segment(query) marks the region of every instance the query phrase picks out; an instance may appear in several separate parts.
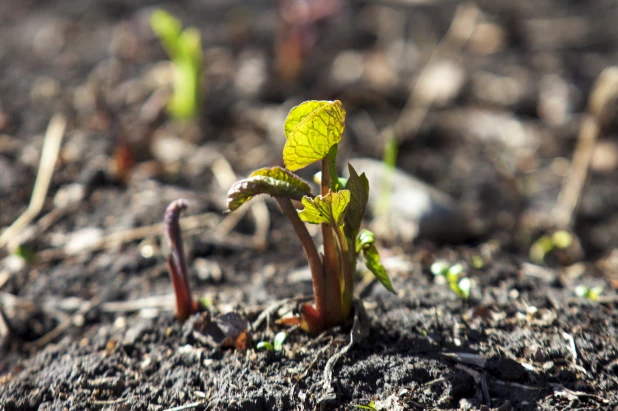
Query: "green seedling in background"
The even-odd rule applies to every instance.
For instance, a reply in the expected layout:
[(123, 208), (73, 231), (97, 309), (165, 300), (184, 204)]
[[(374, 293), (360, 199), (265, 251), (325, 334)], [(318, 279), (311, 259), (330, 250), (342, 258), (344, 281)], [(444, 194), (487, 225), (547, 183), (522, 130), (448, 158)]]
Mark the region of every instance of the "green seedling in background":
[(177, 119), (182, 120), (195, 118), (199, 110), (200, 100), (200, 82), (203, 65), (200, 33), (196, 28), (190, 27), (183, 30), (180, 21), (168, 13), (162, 10), (156, 10), (151, 14), (150, 24), (153, 31), (157, 36), (172, 62), (174, 69), (174, 89), (173, 94), (168, 104), (168, 110), (171, 116)]
[(471, 282), (469, 278), (458, 279), (462, 273), (464, 268), (462, 264), (457, 264), (450, 266), (445, 262), (439, 261), (432, 264), (431, 271), (435, 276), (443, 276), (447, 281), (451, 290), (455, 292), (461, 299), (466, 300), (469, 298), (471, 290)]
[(374, 215), (379, 219), (386, 221), (390, 216), (392, 205), (392, 194), (394, 174), (398, 153), (398, 141), (394, 131), (388, 139), (385, 146), (382, 162), (384, 169), (384, 173), (382, 178), (379, 197), (375, 205)]
[[(369, 183), (364, 173), (360, 175), (348, 164), (349, 176), (347, 180), (340, 179), (335, 168), (337, 151), (345, 126), (345, 111), (340, 101), (307, 101), (291, 110), (285, 122), (284, 129), (287, 140), (283, 150), (283, 158), (286, 169), (280, 167), (264, 168), (253, 172), (249, 177), (234, 184), (228, 192), (228, 209), (232, 212), (258, 194), (268, 194), (274, 197), (291, 223), (300, 240), (308, 260), (312, 276), (315, 305), (303, 304), (301, 311), (301, 327), (312, 334), (348, 320), (351, 312), (357, 259), (362, 255), (366, 266), (389, 291), (394, 292), (390, 279), (380, 261), (373, 236), (367, 229), (361, 232), (360, 228), (366, 209), (369, 192)], [(317, 161), (321, 161), (320, 195), (313, 195), (308, 184), (292, 172), (306, 167)], [(320, 255), (304, 223), (320, 224), (323, 238), (324, 256)], [(302, 201), (303, 210), (297, 210), (292, 203), (292, 199)]]
[(287, 334), (283, 331), (276, 334), (272, 344), (270, 342), (264, 341), (259, 342), (256, 347), (258, 349), (265, 349), (269, 351), (276, 351), (278, 352), (282, 350)]
[(374, 401), (372, 401), (367, 405), (354, 405), (352, 406), (358, 409), (369, 410), (376, 410)]
[(529, 256), (531, 260), (537, 263), (542, 263), (546, 256), (549, 253), (556, 249), (565, 249), (572, 245), (573, 239), (571, 234), (567, 231), (563, 230), (558, 230), (551, 235), (544, 235), (537, 239), (531, 247), (530, 249)]
[(603, 287), (595, 287), (589, 288), (584, 285), (578, 285), (575, 289), (575, 294), (580, 297), (588, 299), (592, 301), (598, 301), (599, 297), (604, 291)]

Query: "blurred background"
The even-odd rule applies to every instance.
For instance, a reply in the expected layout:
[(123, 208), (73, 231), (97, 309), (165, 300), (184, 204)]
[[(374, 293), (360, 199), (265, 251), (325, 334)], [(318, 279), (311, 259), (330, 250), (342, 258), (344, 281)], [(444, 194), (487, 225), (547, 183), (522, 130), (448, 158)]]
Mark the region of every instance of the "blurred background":
[[(189, 213), (200, 216), (187, 231), (193, 271), (202, 282), (252, 278), (256, 270), (266, 277), (298, 267), (285, 259), (301, 252), (286, 246), (296, 241), (274, 203), (262, 201), (235, 220), (222, 214), (229, 185), (256, 168), (281, 164), (284, 119), (290, 109), (305, 99), (341, 100), (347, 111), (347, 126), (340, 153), (341, 171), (348, 159), (361, 159), (371, 180), (372, 193), (391, 198), (385, 207), (374, 204), (370, 223), (379, 234), (386, 254), (414, 251), (414, 244), (458, 243), (500, 249), (537, 263), (570, 267), (579, 262), (610, 280), (616, 278), (618, 234), (618, 143), (614, 118), (616, 75), (611, 69), (618, 57), (618, 6), (612, 0), (555, 0), (519, 1), (385, 0), (173, 1), (127, 0), (71, 1), (2, 0), (0, 9), (0, 225), (3, 231), (0, 270), (2, 291), (31, 298), (49, 295), (127, 299), (169, 290), (159, 236), (162, 213), (171, 200), (185, 196), (191, 203)], [(53, 116), (64, 131), (57, 156), (51, 156), (50, 188), (42, 193), (40, 208), (27, 222), (6, 234), (30, 202), (43, 148), (53, 131), (45, 133)], [(163, 9), (183, 28), (190, 28), (194, 61), (182, 86), (177, 73), (185, 63), (152, 28), (152, 11)], [(169, 106), (177, 87), (187, 87), (195, 109), (179, 114)], [(567, 233), (566, 252), (554, 252), (548, 240), (558, 229)], [(258, 301), (270, 298), (271, 289), (247, 297)], [(593, 90), (601, 72), (606, 74), (594, 99)], [(317, 167), (300, 174), (310, 181)], [(581, 127), (589, 119), (588, 134)]]

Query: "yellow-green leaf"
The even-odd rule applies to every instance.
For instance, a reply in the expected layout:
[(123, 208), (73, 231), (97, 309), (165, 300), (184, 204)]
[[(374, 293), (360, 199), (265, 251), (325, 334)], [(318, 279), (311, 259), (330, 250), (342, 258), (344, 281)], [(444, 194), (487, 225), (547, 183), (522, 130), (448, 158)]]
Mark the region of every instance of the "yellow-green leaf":
[(346, 209), (350, 201), (350, 190), (341, 190), (335, 193), (330, 192), (325, 196), (318, 196), (314, 198), (303, 197), (302, 202), (304, 209), (299, 212), (299, 217), (305, 222), (313, 224), (327, 223), (336, 226), (342, 226)]
[(267, 194), (277, 197), (283, 197), (300, 199), (305, 195), (310, 193), (310, 186), (298, 176), (280, 167), (258, 169), (254, 172), (246, 179), (241, 180), (237, 182), (230, 188), (227, 198), (228, 211), (233, 211), (237, 209), (255, 196), (261, 194)]
[(294, 171), (305, 167), (316, 161), (320, 160), (326, 156), (333, 145), (339, 143), (345, 127), (345, 117), (346, 113), (341, 102), (337, 101), (307, 101), (291, 110), (286, 120), (284, 128), (287, 140), (283, 150), (283, 157), (285, 165), (288, 169)]
[(171, 59), (177, 58), (180, 53), (178, 45), (178, 41), (181, 34), (182, 28), (180, 21), (170, 14), (163, 10), (159, 9), (153, 11), (150, 17), (150, 25), (153, 31), (160, 40)]

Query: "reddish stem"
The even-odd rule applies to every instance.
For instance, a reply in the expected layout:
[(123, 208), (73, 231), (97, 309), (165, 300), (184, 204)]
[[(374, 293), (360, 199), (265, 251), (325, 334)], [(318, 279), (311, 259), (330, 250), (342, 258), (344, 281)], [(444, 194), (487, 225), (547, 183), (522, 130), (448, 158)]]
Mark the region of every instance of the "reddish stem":
[(197, 303), (193, 301), (186, 266), (180, 227), (179, 222), (180, 213), (188, 207), (188, 200), (180, 199), (172, 202), (168, 207), (164, 215), (164, 223), (166, 236), (170, 242), (171, 251), (168, 255), (167, 260), (170, 276), (175, 293), (176, 301), (176, 315), (179, 321), (185, 321), (192, 314), (198, 310)]
[(311, 333), (315, 333), (324, 329), (326, 325), (325, 317), (326, 299), (325, 281), (323, 263), (315, 245), (305, 225), (300, 218), (290, 199), (285, 198), (275, 197), (284, 213), (290, 221), (295, 231), (299, 238), (307, 258), (312, 276), (313, 287), (316, 310), (318, 314), (317, 316), (312, 315), (304, 317), (308, 323)]
[[(326, 314), (327, 326), (332, 326), (343, 322), (342, 297), (342, 283), (340, 270), (341, 270), (335, 234), (332, 227), (328, 224), (322, 222), (321, 229), (323, 238), (324, 254), (324, 261), (325, 281), (327, 285), (326, 294), (326, 298), (327, 310)], [(321, 188), (321, 195), (326, 196), (330, 190), (331, 182), (328, 157), (325, 157), (322, 161)]]

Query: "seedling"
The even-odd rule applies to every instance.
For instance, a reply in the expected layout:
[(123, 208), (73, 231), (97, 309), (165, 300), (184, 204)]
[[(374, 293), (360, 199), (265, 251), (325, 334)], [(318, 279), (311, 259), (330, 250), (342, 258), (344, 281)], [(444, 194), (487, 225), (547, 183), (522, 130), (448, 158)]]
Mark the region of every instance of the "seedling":
[(174, 89), (173, 94), (168, 104), (168, 110), (172, 117), (182, 120), (194, 118), (199, 111), (200, 97), (200, 80), (203, 67), (200, 32), (195, 28), (190, 27), (183, 30), (180, 21), (168, 13), (162, 10), (156, 10), (151, 14), (150, 24), (153, 31), (157, 36), (173, 64), (174, 70)]
[(558, 230), (551, 235), (544, 235), (537, 239), (531, 247), (530, 250), (530, 259), (540, 264), (544, 260), (546, 255), (556, 249), (565, 249), (571, 246), (573, 239), (571, 234), (567, 231), (563, 230)]
[(388, 139), (385, 145), (382, 163), (385, 171), (382, 178), (380, 194), (376, 203), (374, 213), (376, 217), (385, 221), (390, 218), (390, 215), (392, 207), (392, 194), (394, 174), (398, 153), (398, 141), (396, 136), (393, 132)]
[(188, 277), (179, 221), (180, 213), (187, 208), (188, 204), (186, 200), (180, 199), (172, 202), (166, 210), (164, 217), (165, 232), (169, 242), (171, 250), (167, 258), (167, 263), (172, 284), (174, 289), (176, 301), (176, 316), (179, 321), (185, 321), (192, 314), (199, 310), (199, 306), (198, 302), (193, 300)]
[(375, 405), (374, 401), (372, 401), (367, 405), (353, 405), (354, 408), (366, 410), (377, 410), (375, 406)]
[(589, 288), (584, 285), (578, 285), (575, 289), (575, 294), (580, 297), (588, 299), (592, 301), (598, 301), (599, 297), (603, 292), (603, 287), (598, 287), (600, 286)]
[(458, 279), (462, 273), (464, 268), (462, 264), (457, 264), (450, 266), (445, 262), (439, 261), (432, 264), (431, 271), (435, 276), (441, 276), (446, 279), (452, 291), (456, 293), (461, 299), (466, 300), (469, 298), (471, 290), (471, 282), (469, 278)]
[[(364, 173), (360, 175), (348, 163), (349, 179), (340, 179), (335, 168), (337, 151), (345, 126), (345, 111), (340, 101), (307, 101), (291, 110), (285, 122), (284, 129), (287, 140), (283, 150), (283, 160), (287, 170), (281, 167), (263, 168), (252, 173), (249, 177), (234, 184), (228, 192), (228, 209), (232, 212), (258, 194), (268, 194), (274, 197), (291, 223), (300, 240), (309, 263), (312, 277), (315, 306), (304, 304), (301, 310), (301, 327), (313, 334), (324, 329), (346, 321), (351, 314), (357, 258), (362, 254), (367, 267), (389, 291), (394, 292), (390, 279), (380, 261), (373, 234), (366, 230), (360, 230), (368, 199), (369, 183)], [(308, 184), (292, 172), (308, 166), (317, 161), (321, 161), (320, 195), (313, 195)], [(320, 255), (306, 227), (305, 223), (320, 224), (323, 238), (324, 255)], [(291, 199), (301, 200), (304, 209), (296, 210)]]
[(269, 351), (276, 351), (278, 352), (282, 350), (287, 334), (283, 331), (276, 334), (272, 344), (267, 341), (262, 341), (257, 344), (256, 349), (265, 349)]

